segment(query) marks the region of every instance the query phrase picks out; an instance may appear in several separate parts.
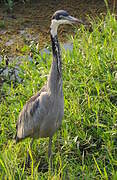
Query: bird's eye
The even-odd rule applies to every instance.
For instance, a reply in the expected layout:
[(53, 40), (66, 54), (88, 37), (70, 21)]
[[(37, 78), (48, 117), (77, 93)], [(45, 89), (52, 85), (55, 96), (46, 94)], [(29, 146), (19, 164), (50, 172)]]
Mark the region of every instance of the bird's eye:
[(59, 15), (59, 17), (61, 20), (63, 16), (61, 15)]
[(64, 16), (63, 15), (59, 15), (59, 19), (64, 19)]
[(59, 18), (61, 20), (66, 20), (66, 18), (67, 16), (60, 15)]

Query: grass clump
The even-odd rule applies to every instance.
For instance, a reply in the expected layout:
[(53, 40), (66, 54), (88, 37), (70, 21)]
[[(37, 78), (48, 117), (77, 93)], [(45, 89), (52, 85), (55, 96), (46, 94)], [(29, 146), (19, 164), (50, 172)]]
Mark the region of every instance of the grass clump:
[(58, 139), (56, 134), (53, 140), (53, 161), (54, 173), (51, 173), (49, 170), (45, 172), (41, 170), (48, 161), (47, 154), (48, 140), (46, 139), (35, 140), (32, 151), (30, 151), (31, 159), (30, 167), (26, 168), (25, 164), (27, 149), (29, 145), (29, 139), (25, 140), (17, 145), (15, 145), (12, 139), (15, 132), (15, 125), (19, 113), (28, 98), (29, 98), (40, 89), (46, 80), (50, 67), (52, 59), (51, 55), (44, 56), (43, 60), (41, 56), (37, 56), (32, 62), (27, 59), (23, 59), (20, 65), (19, 76), (22, 80), (20, 83), (9, 81), (4, 82), (1, 88), (0, 113), (0, 170), (1, 178), (26, 179), (105, 179), (116, 179), (117, 175), (117, 96), (117, 81), (116, 77), (117, 69), (117, 21), (113, 15), (108, 14), (103, 20), (93, 21), (92, 24), (93, 31), (85, 30), (83, 26), (77, 31), (73, 41), (73, 52), (63, 52), (63, 78), (65, 105), (65, 113), (61, 130), (58, 133)]

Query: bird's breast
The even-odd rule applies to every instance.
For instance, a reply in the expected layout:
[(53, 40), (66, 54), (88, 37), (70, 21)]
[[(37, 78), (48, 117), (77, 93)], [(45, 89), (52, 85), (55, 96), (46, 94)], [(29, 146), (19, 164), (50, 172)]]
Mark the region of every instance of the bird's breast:
[(50, 104), (49, 110), (43, 121), (41, 125), (40, 130), (39, 136), (42, 137), (49, 137), (53, 135), (57, 130), (60, 126), (62, 122), (62, 120), (64, 113), (64, 102), (63, 98), (59, 98), (59, 100), (57, 97), (57, 99), (52, 102), (52, 100)]

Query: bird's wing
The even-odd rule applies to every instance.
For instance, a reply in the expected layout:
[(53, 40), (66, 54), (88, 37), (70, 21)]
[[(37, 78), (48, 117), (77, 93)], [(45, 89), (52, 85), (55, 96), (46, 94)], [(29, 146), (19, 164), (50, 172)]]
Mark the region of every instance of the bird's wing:
[(18, 120), (16, 126), (16, 137), (20, 139), (30, 136), (33, 136), (39, 128), (39, 121), (44, 119), (42, 119), (43, 117), (43, 113), (40, 107), (41, 103), (40, 105), (40, 98), (42, 94), (42, 93), (47, 92), (47, 86), (45, 85), (38, 93), (30, 98), (24, 106), (21, 112), (20, 112)]
[(29, 99), (26, 104), (28, 105), (29, 104), (33, 102), (39, 97), (42, 92), (46, 92), (47, 90), (47, 85), (43, 86), (39, 92), (36, 93), (38, 94), (36, 94)]

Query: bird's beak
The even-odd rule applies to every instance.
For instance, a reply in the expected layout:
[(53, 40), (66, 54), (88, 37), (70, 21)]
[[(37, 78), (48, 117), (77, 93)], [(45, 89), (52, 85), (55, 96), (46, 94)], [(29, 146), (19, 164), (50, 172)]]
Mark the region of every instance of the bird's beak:
[(71, 23), (73, 23), (78, 24), (76, 23), (80, 24), (79, 23), (86, 25), (85, 24), (83, 21), (76, 18), (72, 16), (68, 16), (67, 18), (66, 16), (66, 20), (67, 20)]

